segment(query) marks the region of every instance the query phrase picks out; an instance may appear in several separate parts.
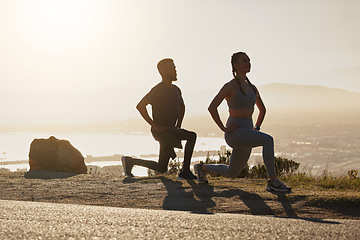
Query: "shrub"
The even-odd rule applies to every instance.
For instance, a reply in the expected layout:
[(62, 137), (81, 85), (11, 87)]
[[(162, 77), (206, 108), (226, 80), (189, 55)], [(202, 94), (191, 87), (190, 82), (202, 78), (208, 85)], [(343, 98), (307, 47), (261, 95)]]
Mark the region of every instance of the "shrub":
[(10, 169), (1, 167), (0, 170), (0, 172), (10, 172)]
[[(275, 169), (278, 176), (289, 176), (294, 175), (294, 174), (298, 169), (300, 165), (300, 163), (298, 163), (292, 160), (286, 159), (288, 158), (279, 157), (275, 157)], [(252, 167), (249, 171), (249, 177), (254, 178), (266, 178), (268, 177), (267, 172), (265, 167), (263, 163), (258, 163), (257, 165)]]
[(358, 178), (358, 170), (352, 169), (348, 171), (348, 176), (350, 179), (354, 179)]
[[(300, 163), (281, 157), (275, 157), (275, 165), (276, 173), (280, 176), (289, 176), (293, 175), (298, 170)], [(268, 177), (266, 169), (263, 163), (258, 163), (257, 165), (250, 168), (247, 163), (246, 166), (238, 176), (240, 178), (248, 177), (246, 178), (258, 178), (265, 179)], [(181, 163), (178, 158), (174, 159), (175, 160), (170, 160), (168, 170), (166, 173), (162, 174), (153, 170), (148, 169), (148, 176), (165, 175), (177, 175), (180, 171), (181, 167)], [(208, 153), (207, 158), (206, 156), (205, 164), (224, 164), (229, 165), (230, 162), (231, 152), (232, 151), (228, 150), (222, 154), (219, 150), (218, 153), (218, 160), (211, 158)], [(210, 176), (215, 177), (219, 177), (220, 175), (209, 171)]]
[(182, 167), (182, 165), (179, 160), (180, 159), (176, 158), (175, 159), (170, 161), (168, 167), (168, 171), (164, 174), (169, 175), (178, 175)]
[(297, 186), (303, 188), (309, 188), (313, 189), (316, 187), (320, 187), (324, 189), (350, 190), (360, 191), (360, 177), (354, 178), (350, 178), (346, 176), (334, 177), (329, 175), (315, 176), (317, 177), (311, 176), (305, 173), (298, 173), (293, 175), (284, 177), (283, 180), (292, 186)]
[[(275, 157), (275, 165), (276, 173), (280, 176), (289, 176), (294, 174), (298, 170), (300, 163), (281, 157)], [(246, 166), (242, 171), (238, 177), (259, 178), (266, 178), (268, 177), (266, 169), (263, 163), (258, 163), (258, 164), (250, 168), (248, 164)], [(209, 154), (206, 159), (205, 164), (225, 164), (229, 165), (231, 155), (231, 151), (227, 150), (226, 152), (222, 154), (218, 151), (219, 160), (210, 159)], [(210, 172), (210, 176), (217, 177), (220, 175)]]
[(264, 164), (260, 163), (258, 163), (258, 164), (252, 167), (249, 171), (247, 175), (247, 177), (252, 178), (266, 178), (268, 177), (266, 168), (265, 168)]
[[(225, 153), (220, 153), (220, 151), (218, 151), (218, 160), (213, 160), (215, 159), (210, 158), (209, 153), (208, 154), (207, 158), (206, 156), (205, 164), (224, 164), (229, 165), (230, 161), (231, 153), (231, 151), (227, 149)], [(242, 178), (247, 176), (248, 174), (249, 169), (249, 165), (247, 164), (238, 177)], [(210, 176), (215, 177), (220, 177), (220, 175), (218, 174), (213, 172), (209, 172)]]
[(219, 160), (215, 160), (211, 158), (210, 159), (209, 152), (208, 153), (205, 162), (205, 164), (224, 164), (229, 165), (230, 161), (231, 151), (227, 149), (225, 153), (220, 153), (220, 151), (218, 151), (218, 154)]
[(358, 178), (350, 178), (350, 179), (344, 176), (340, 177), (336, 177), (324, 176), (323, 177), (318, 179), (318, 181), (317, 185), (318, 185), (324, 188), (332, 189), (347, 190), (351, 189), (358, 190), (360, 186), (360, 179)]
[(153, 176), (164, 175), (178, 175), (181, 169), (181, 163), (178, 158), (176, 158), (174, 159), (169, 161), (168, 168), (167, 172), (163, 174), (149, 168), (147, 172), (149, 177)]
[(275, 157), (275, 163), (276, 173), (280, 176), (288, 175), (286, 176), (292, 175), (297, 171), (300, 165), (300, 163), (295, 162), (295, 161), (280, 157)]

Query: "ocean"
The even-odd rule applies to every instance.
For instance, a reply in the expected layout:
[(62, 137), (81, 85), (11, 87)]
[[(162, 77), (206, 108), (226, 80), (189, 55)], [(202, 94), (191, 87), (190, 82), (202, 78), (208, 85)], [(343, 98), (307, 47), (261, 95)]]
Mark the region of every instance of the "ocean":
[[(157, 141), (155, 141), (151, 135), (135, 134), (59, 134), (54, 136), (59, 139), (64, 139), (70, 141), (70, 143), (80, 151), (85, 158), (88, 156), (97, 157), (119, 155), (127, 155), (136, 157), (140, 157), (144, 155), (157, 155), (159, 146)], [(15, 164), (1, 165), (1, 162), (8, 161), (28, 160), (28, 155), (31, 142), (36, 138), (48, 138), (52, 135), (44, 133), (2, 133), (0, 136), (0, 167), (8, 168), (12, 171), (19, 169), (29, 169), (29, 164)], [(221, 146), (226, 146), (225, 140), (222, 138), (206, 137), (198, 137), (194, 150), (197, 151), (220, 150)], [(92, 162), (91, 165), (102, 166), (121, 165), (119, 161), (101, 161), (97, 162)], [(141, 176), (145, 174), (143, 170), (139, 170)], [(145, 158), (148, 159), (156, 159), (156, 156)]]
[[(295, 161), (301, 163), (299, 171), (308, 173), (314, 176), (324, 174), (324, 172), (337, 175), (346, 175), (350, 169), (355, 169), (359, 170), (360, 162), (359, 157), (360, 151), (358, 145), (359, 137), (346, 134), (333, 137), (328, 137), (312, 135), (307, 136), (300, 135), (287, 138), (276, 138), (275, 145), (275, 156), (281, 156)], [(121, 165), (120, 155), (127, 155), (156, 161), (159, 147), (158, 142), (153, 139), (152, 135), (139, 134), (135, 133), (133, 134), (60, 134), (54, 135), (56, 138), (68, 140), (75, 147), (79, 150), (87, 160), (94, 156), (94, 161), (85, 164), (102, 167), (107, 166)], [(29, 169), (29, 164), (8, 164), (12, 161), (24, 161), (28, 160), (28, 155), (31, 142), (36, 138), (49, 138), (52, 134), (40, 133), (28, 133), (15, 132), (11, 133), (0, 133), (0, 168), (5, 168), (15, 171), (19, 169), (23, 171)], [(195, 154), (191, 163), (195, 163), (201, 160), (205, 161), (207, 151), (211, 151), (215, 152), (225, 148), (231, 150), (227, 145), (224, 138), (208, 137), (198, 137), (194, 150), (198, 152), (203, 150), (203, 154)], [(248, 163), (252, 165), (262, 162), (262, 147), (252, 149), (253, 150)], [(134, 174), (138, 176), (145, 176), (147, 172), (146, 168), (136, 167)], [(217, 160), (217, 154), (211, 153), (210, 157)], [(4, 166), (2, 162), (9, 162)], [(178, 160), (182, 161), (181, 156)]]

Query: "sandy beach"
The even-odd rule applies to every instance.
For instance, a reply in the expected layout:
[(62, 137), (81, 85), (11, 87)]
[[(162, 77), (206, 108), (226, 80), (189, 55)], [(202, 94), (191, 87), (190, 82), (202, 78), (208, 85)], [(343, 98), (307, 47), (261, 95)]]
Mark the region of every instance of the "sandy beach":
[(125, 178), (119, 174), (80, 174), (44, 172), (16, 172), (0, 173), (0, 200), (12, 200), (79, 204), (118, 207), (148, 209), (157, 209), (187, 211), (197, 213), (233, 213), (259, 215), (270, 215), (282, 217), (319, 219), (329, 218), (354, 219), (360, 219), (360, 198), (358, 192), (340, 192), (333, 190), (311, 189), (294, 189), (290, 194), (275, 194), (265, 191), (266, 180), (240, 179), (223, 179), (212, 178), (210, 184), (199, 184), (195, 181), (177, 181), (175, 177), (162, 176), (150, 177)]

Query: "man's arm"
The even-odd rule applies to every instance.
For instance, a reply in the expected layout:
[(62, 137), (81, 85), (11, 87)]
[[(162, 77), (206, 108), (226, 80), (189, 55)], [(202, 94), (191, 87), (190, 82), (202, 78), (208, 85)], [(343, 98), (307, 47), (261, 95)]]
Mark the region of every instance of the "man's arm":
[(157, 131), (161, 132), (162, 131), (166, 130), (166, 128), (158, 126), (154, 123), (153, 119), (149, 116), (146, 106), (151, 103), (149, 102), (150, 101), (145, 98), (144, 98), (137, 104), (136, 108), (144, 119), (149, 125)]
[(184, 117), (185, 111), (185, 105), (183, 100), (181, 97), (179, 112), (178, 118), (176, 126), (176, 128), (181, 128), (182, 122)]

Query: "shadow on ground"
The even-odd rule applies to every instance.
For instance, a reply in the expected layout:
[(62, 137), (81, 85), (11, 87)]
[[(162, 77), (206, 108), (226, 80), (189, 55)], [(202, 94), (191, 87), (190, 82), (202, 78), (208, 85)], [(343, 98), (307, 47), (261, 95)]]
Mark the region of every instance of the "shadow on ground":
[(340, 224), (339, 222), (321, 219), (319, 218), (309, 218), (299, 217), (295, 210), (292, 206), (291, 204), (291, 200), (286, 196), (286, 193), (276, 192), (270, 192), (273, 194), (277, 196), (278, 198), (278, 200), (281, 204), (287, 216), (287, 218), (300, 219), (313, 222), (331, 224)]
[(338, 212), (339, 213), (350, 217), (357, 218), (360, 216), (360, 200), (359, 198), (353, 199), (342, 198), (338, 199), (319, 199), (313, 200), (308, 202), (308, 206), (320, 208), (325, 209), (328, 211)]
[(194, 213), (208, 214), (212, 214), (208, 209), (216, 206), (216, 204), (212, 198), (214, 195), (214, 188), (209, 185), (198, 185), (194, 180), (186, 181), (192, 187), (183, 187), (181, 181), (174, 181), (170, 179), (166, 178), (162, 178), (161, 180), (167, 190), (168, 194), (165, 198), (163, 205), (163, 209), (170, 210), (190, 211)]
[(53, 179), (63, 179), (75, 176), (80, 174), (75, 173), (65, 172), (60, 172), (48, 171), (38, 170), (36, 171), (29, 171), (24, 174), (24, 177), (27, 179), (42, 179), (46, 180)]
[(158, 179), (162, 182), (166, 189), (167, 194), (163, 202), (162, 209), (166, 210), (189, 211), (194, 213), (209, 214), (214, 214), (209, 211), (209, 209), (217, 205), (212, 199), (213, 194), (213, 187), (208, 185), (204, 186), (200, 186), (193, 180), (186, 182), (190, 185), (189, 187), (183, 186), (183, 181), (175, 181), (171, 179), (167, 178), (163, 176), (154, 176), (156, 177), (134, 178), (126, 178), (122, 181), (126, 184), (129, 183), (153, 181), (153, 180)]
[(168, 210), (185, 211), (189, 211), (193, 213), (204, 214), (213, 214), (215, 211), (211, 208), (216, 208), (219, 199), (223, 199), (224, 205), (219, 208), (226, 208), (226, 202), (239, 201), (239, 205), (243, 205), (247, 206), (238, 209), (229, 211), (225, 209), (223, 212), (232, 213), (241, 213), (248, 214), (249, 212), (253, 215), (271, 216), (275, 216), (279, 215), (279, 210), (275, 211), (268, 205), (266, 201), (275, 201), (279, 202), (283, 210), (280, 209), (280, 211), (284, 213), (286, 218), (301, 219), (307, 221), (330, 224), (338, 224), (338, 222), (325, 220), (318, 218), (309, 218), (299, 217), (297, 212), (291, 205), (297, 202), (306, 200), (306, 196), (297, 196), (294, 198), (289, 198), (286, 193), (277, 193), (271, 192), (276, 196), (276, 200), (265, 199), (256, 193), (249, 192), (236, 188), (226, 189), (219, 187), (215, 187), (210, 184), (199, 184), (194, 181), (187, 181), (188, 185), (183, 182), (170, 179), (163, 176), (155, 176), (157, 177), (141, 178), (130, 178), (124, 179), (124, 183), (128, 183), (152, 181), (156, 179), (160, 179), (167, 191), (167, 194), (163, 202), (162, 209)]

